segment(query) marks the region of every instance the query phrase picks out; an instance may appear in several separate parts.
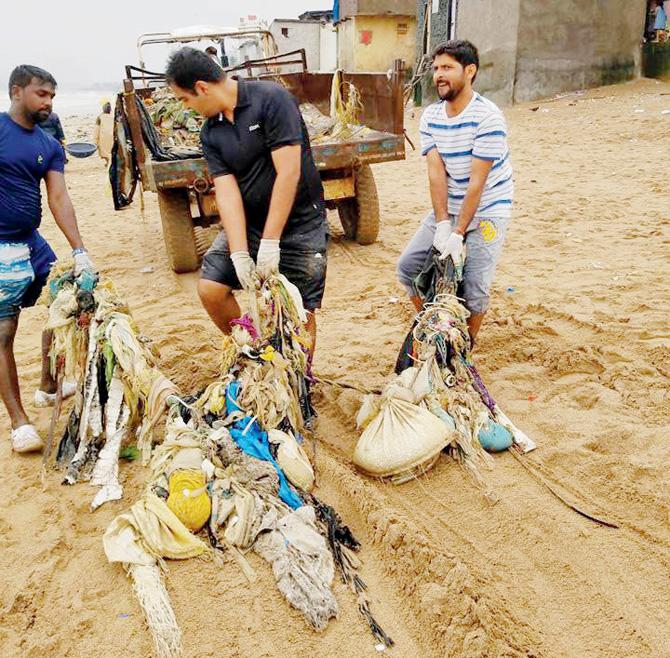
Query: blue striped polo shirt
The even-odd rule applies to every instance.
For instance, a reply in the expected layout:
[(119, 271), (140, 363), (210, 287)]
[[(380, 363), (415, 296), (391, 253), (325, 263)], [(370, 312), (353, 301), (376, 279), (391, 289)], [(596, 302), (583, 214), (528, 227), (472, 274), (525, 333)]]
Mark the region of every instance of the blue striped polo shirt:
[(448, 179), (448, 214), (459, 215), (470, 179), (472, 157), (493, 162), (475, 216), (479, 218), (493, 217), (510, 218), (513, 199), (513, 175), (507, 142), (507, 128), (505, 119), (500, 109), (475, 91), (471, 102), (458, 116), (448, 117), (446, 113), (446, 102), (439, 101), (426, 107), (420, 121), (421, 154), (425, 155), (432, 149), (437, 148), (444, 162)]

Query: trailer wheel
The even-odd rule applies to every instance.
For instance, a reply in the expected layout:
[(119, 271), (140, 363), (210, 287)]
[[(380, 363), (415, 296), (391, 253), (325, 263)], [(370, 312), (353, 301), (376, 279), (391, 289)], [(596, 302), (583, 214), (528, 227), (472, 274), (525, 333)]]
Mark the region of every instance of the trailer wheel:
[(195, 238), (195, 243), (200, 263), (205, 254), (212, 245), (220, 230), (218, 227), (196, 227), (194, 228)]
[(358, 205), (355, 198), (350, 199), (345, 199), (338, 202), (337, 207), (338, 213), (345, 237), (350, 240), (354, 240), (356, 236), (356, 231), (358, 223)]
[(362, 245), (370, 245), (377, 239), (380, 226), (380, 219), (378, 195), (375, 181), (370, 165), (364, 165), (355, 170), (355, 198), (345, 200), (338, 203), (338, 213), (346, 237), (353, 240)]
[(184, 189), (167, 189), (158, 191), (158, 200), (164, 240), (169, 261), (172, 269), (177, 273), (183, 273), (198, 270), (200, 260), (196, 243), (196, 237), (190, 207), (188, 192)]

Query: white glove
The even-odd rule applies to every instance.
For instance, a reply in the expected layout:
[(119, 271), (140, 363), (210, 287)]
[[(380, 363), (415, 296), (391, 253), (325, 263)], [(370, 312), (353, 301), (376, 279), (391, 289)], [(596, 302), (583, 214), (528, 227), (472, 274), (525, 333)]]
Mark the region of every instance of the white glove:
[(253, 275), (256, 269), (255, 264), (248, 251), (239, 251), (231, 253), (231, 256), (237, 277), (243, 289), (248, 289), (254, 286)]
[(440, 254), (440, 259), (443, 260), (451, 255), (455, 267), (459, 267), (464, 262), (464, 241), (463, 236), (453, 231), (449, 221), (445, 220), (437, 222), (433, 245)]
[(264, 279), (278, 272), (280, 259), (280, 241), (277, 239), (261, 239), (257, 257), (257, 270), (260, 276)]
[(433, 245), (438, 252), (442, 255), (449, 237), (452, 231), (450, 222), (447, 220), (437, 221), (433, 242)]
[(82, 272), (87, 270), (92, 272), (96, 272), (95, 267), (88, 254), (85, 250), (84, 252), (79, 252), (74, 255), (74, 272), (75, 278), (79, 276)]
[(442, 252), (440, 256), (440, 260), (444, 260), (448, 257), (451, 257), (455, 267), (458, 268), (462, 266), (465, 258), (464, 237), (458, 233), (452, 232), (445, 244)]

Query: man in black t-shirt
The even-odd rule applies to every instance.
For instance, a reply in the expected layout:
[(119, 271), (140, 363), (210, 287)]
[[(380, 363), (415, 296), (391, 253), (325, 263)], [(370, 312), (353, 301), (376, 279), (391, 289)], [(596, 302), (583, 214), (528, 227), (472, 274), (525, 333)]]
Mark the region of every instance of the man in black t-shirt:
[(166, 74), (171, 87), (183, 104), (208, 118), (201, 132), (202, 147), (215, 188), (216, 200), (224, 229), (205, 256), (198, 291), (203, 304), (214, 322), (225, 334), (230, 331), (230, 321), (240, 315), (240, 309), (231, 291), (250, 286), (254, 270), (263, 278), (280, 270), (299, 289), (309, 318), (307, 327), (314, 338), (316, 329), (314, 310), (320, 307), (325, 285), (328, 234), (321, 180), (312, 157), (308, 134), (295, 99), (283, 86), (271, 81), (236, 80), (230, 77), (204, 53), (192, 48), (182, 48), (170, 57)]

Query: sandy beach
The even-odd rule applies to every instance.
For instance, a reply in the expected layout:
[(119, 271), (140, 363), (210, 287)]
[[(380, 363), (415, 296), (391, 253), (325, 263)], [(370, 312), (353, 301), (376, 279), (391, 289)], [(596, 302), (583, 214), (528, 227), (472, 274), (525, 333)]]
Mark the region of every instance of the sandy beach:
[[(539, 444), (537, 450), (519, 459), (508, 453), (496, 455), (494, 468), (485, 475), (498, 500), (491, 503), (460, 466), (443, 455), (434, 469), (419, 480), (396, 487), (360, 476), (351, 464), (360, 393), (322, 385), (315, 390), (318, 494), (337, 509), (362, 542), (362, 575), (369, 586), (377, 618), (397, 643), (388, 655), (405, 657), (665, 658), (670, 655), (670, 442), (670, 190), (668, 182), (670, 83), (642, 80), (506, 109), (516, 186), (514, 214), (475, 357), (483, 377), (502, 409)], [(0, 413), (0, 604), (0, 655), (9, 657), (150, 656), (151, 637), (123, 569), (107, 564), (100, 539), (109, 522), (137, 498), (146, 473), (139, 463), (122, 465), (125, 499), (90, 513), (91, 487), (61, 487), (59, 473), (49, 472), (46, 491), (40, 483), (41, 457), (13, 455), (8, 438), (9, 422), (3, 408)], [(129, 209), (115, 213), (103, 163), (96, 157), (70, 161), (65, 175), (87, 245), (96, 263), (128, 301), (143, 333), (155, 340), (162, 371), (188, 393), (202, 387), (216, 376), (220, 337), (196, 297), (197, 274), (176, 276), (167, 265), (155, 195), (146, 193), (144, 213), (138, 197)], [(406, 161), (375, 166), (383, 222), (379, 240), (366, 248), (344, 240), (334, 218), (327, 287), (319, 324), (316, 371), (323, 377), (375, 388), (388, 377), (413, 314), (395, 275), (395, 260), (430, 205), (424, 160), (410, 149)], [(340, 583), (335, 588), (342, 614), (318, 635), (279, 595), (269, 566), (251, 554), (259, 580), (250, 586), (232, 558), (222, 566), (200, 560), (167, 564), (167, 585), (182, 630), (185, 657), (376, 656), (375, 642), (358, 613), (354, 596)], [(24, 399), (39, 429), (47, 430), (50, 412), (32, 407), (32, 393), (39, 381), (39, 343), (47, 309), (35, 308), (23, 312), (15, 349)], [(42, 230), (60, 256), (69, 250), (46, 208)], [(94, 121), (69, 117), (64, 125), (69, 138), (90, 138)], [(600, 526), (566, 506), (555, 493), (585, 512), (619, 527)], [(419, 109), (405, 117), (409, 136), (417, 144)]]

